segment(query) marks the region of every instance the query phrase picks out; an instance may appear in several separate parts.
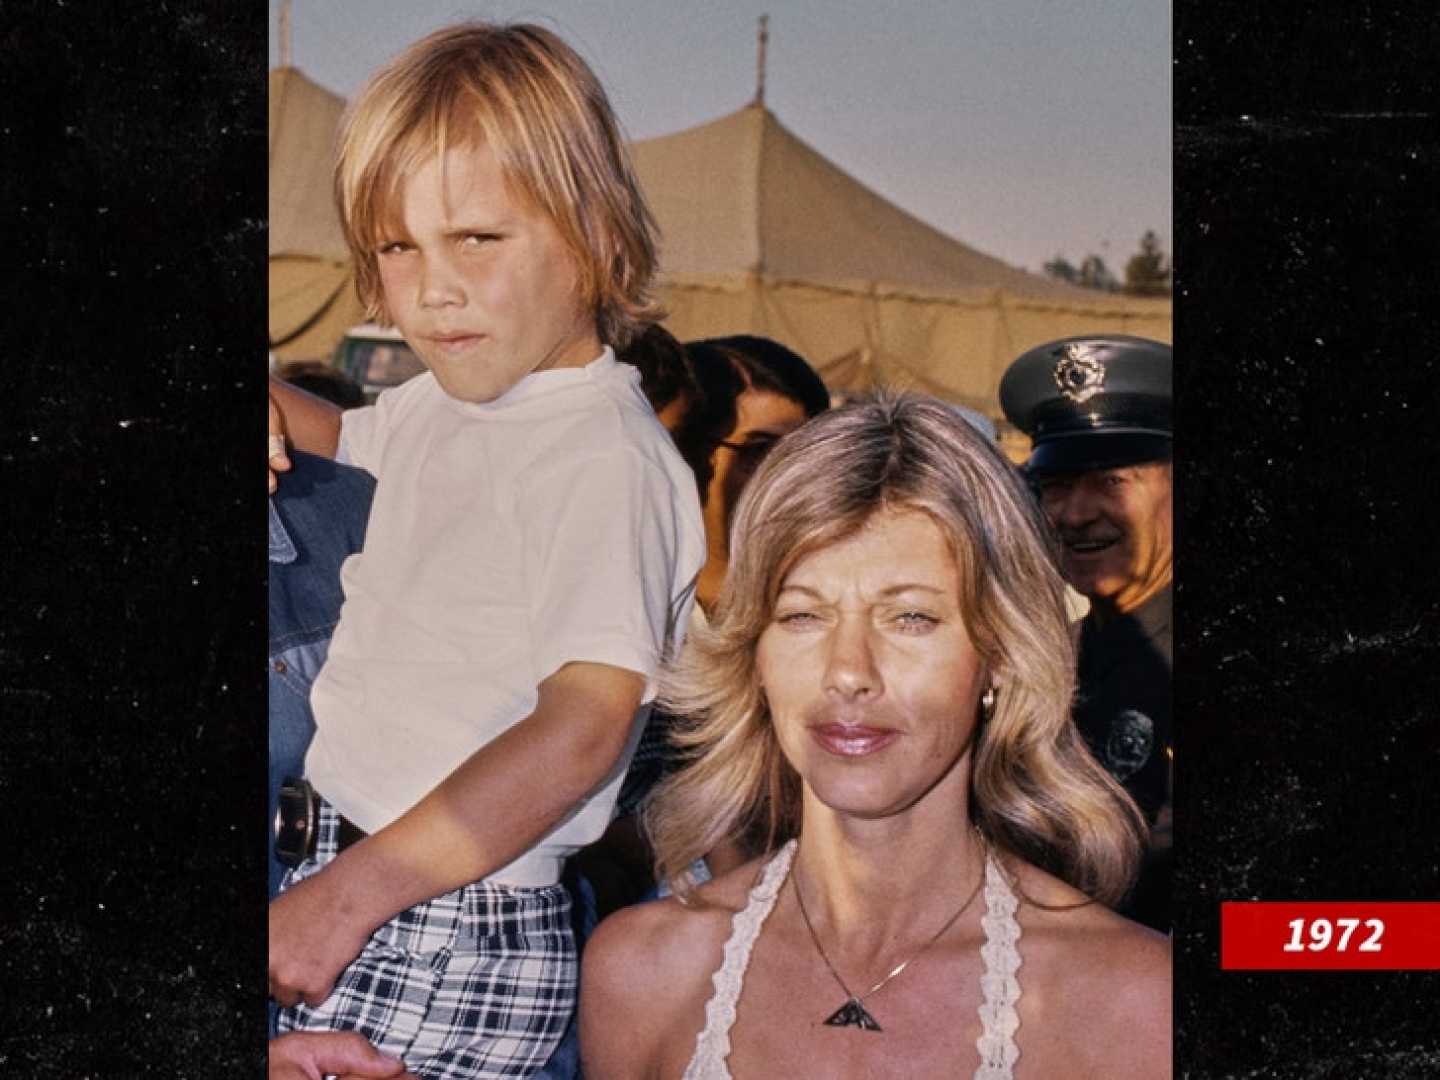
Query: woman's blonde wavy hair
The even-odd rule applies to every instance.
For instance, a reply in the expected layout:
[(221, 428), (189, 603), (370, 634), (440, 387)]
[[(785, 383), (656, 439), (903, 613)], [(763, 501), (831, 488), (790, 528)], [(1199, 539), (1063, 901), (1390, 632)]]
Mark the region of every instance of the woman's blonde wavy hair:
[(729, 572), (709, 628), (697, 630), (665, 677), (661, 700), (680, 720), (675, 737), (685, 765), (658, 789), (645, 810), (646, 827), (656, 851), (658, 873), (684, 895), (692, 887), (686, 868), (725, 840), (739, 840), (764, 853), (800, 833), (800, 780), (782, 754), (768, 715), (755, 664), (758, 639), (771, 620), (778, 591), (791, 568), (808, 554), (852, 535), (880, 510), (916, 510), (929, 515), (949, 538), (957, 567), (964, 624), (998, 691), (993, 711), (980, 723), (973, 750), (969, 814), (991, 843), (1054, 874), (1097, 900), (1114, 904), (1133, 882), (1145, 833), (1144, 819), (1125, 791), (1092, 757), (1070, 718), (1076, 658), (1051, 537), (1035, 501), (1011, 463), (952, 408), (935, 399), (903, 394), (850, 405), (821, 415), (782, 440), (762, 464), (741, 498), (733, 521)]
[(582, 298), (594, 311), (600, 340), (621, 350), (662, 313), (649, 291), (656, 265), (655, 224), (643, 198), (609, 101), (594, 73), (557, 35), (537, 25), (470, 22), (440, 30), (413, 44), (372, 75), (342, 119), (337, 143), (335, 194), (345, 236), (353, 258), (357, 290), (369, 318), (388, 323), (377, 263), (377, 249), (394, 227), (405, 178), (449, 148), (485, 145), (495, 153), (510, 189), (552, 220), (577, 264)]

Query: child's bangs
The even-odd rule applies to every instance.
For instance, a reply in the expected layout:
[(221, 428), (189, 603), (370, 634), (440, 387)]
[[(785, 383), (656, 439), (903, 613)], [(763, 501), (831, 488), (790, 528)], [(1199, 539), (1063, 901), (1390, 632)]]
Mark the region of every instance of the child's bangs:
[(388, 146), (377, 147), (371, 158), (373, 164), (358, 193), (355, 216), (358, 237), (366, 248), (373, 250), (388, 240), (404, 235), (403, 199), (406, 180), (434, 159), (442, 159), (449, 150), (474, 148), (486, 143), (488, 132), (483, 117), (477, 117), (473, 97), (458, 86), (449, 94), (438, 97), (425, 109), (410, 117), (408, 123), (388, 140)]

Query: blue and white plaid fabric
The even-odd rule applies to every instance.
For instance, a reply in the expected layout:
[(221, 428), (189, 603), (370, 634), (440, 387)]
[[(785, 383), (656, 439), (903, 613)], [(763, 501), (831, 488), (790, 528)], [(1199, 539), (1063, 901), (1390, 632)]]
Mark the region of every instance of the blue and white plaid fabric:
[[(359, 957), (341, 975), (331, 996), (318, 1008), (301, 1005), (279, 1012), (279, 1030), (356, 1030), (385, 1052), (402, 1059), (410, 1071), (424, 1080), (531, 1077), (545, 1065), (563, 1035), (577, 1002), (578, 965), (570, 921), (571, 901), (564, 887), (522, 888), (476, 883), (405, 911), (377, 930)], [(334, 858), (338, 818), (332, 808), (322, 802), (317, 855), (286, 875), (282, 890), (311, 875)]]

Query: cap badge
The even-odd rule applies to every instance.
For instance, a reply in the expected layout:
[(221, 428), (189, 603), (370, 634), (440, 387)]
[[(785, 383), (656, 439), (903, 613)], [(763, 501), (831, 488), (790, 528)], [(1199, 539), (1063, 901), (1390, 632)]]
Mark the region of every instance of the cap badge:
[(1053, 370), (1054, 381), (1062, 396), (1076, 403), (1083, 403), (1103, 389), (1106, 369), (1097, 357), (1099, 350), (1092, 346), (1081, 343), (1067, 343), (1055, 351), (1058, 357)]

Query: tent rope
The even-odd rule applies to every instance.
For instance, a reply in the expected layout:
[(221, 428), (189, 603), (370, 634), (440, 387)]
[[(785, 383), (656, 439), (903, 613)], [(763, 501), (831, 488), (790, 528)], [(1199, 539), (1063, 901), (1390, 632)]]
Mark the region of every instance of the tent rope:
[(316, 325), (329, 311), (351, 280), (348, 274), (340, 282), (323, 303), (298, 327), (278, 340), (270, 339), (268, 348), (273, 351), (290, 344)]

